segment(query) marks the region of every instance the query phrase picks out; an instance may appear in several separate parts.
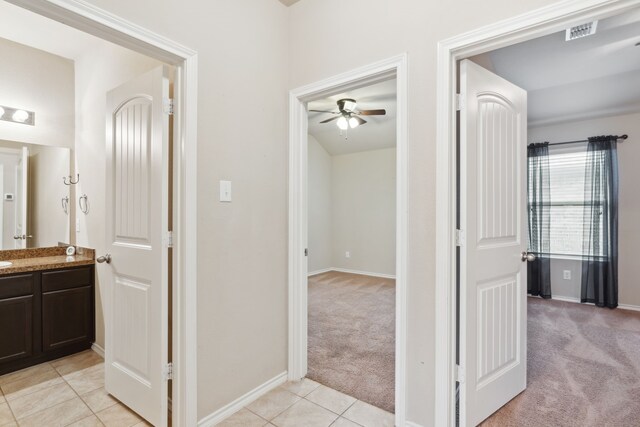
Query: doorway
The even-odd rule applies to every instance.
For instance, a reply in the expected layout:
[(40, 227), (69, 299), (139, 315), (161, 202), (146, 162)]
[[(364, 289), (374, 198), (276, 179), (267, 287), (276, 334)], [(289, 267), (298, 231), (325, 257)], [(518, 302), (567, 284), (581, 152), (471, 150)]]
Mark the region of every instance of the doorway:
[(299, 380), (308, 374), (308, 259), (306, 255), (308, 251), (308, 189), (308, 103), (350, 90), (354, 90), (396, 78), (397, 118), (396, 135), (397, 147), (396, 168), (397, 172), (396, 187), (396, 245), (395, 266), (396, 286), (395, 305), (396, 309), (395, 320), (395, 413), (396, 425), (404, 425), (406, 342), (406, 139), (406, 56), (402, 55), (294, 90), (290, 95), (290, 138), (289, 237), (289, 363), (288, 376), (290, 380)]
[[(459, 414), (454, 404), (456, 383), (463, 389), (479, 380), (474, 374), (470, 379), (464, 365), (456, 368), (456, 329), (462, 321), (455, 316), (455, 305), (458, 298), (458, 293), (455, 285), (457, 278), (465, 275), (467, 265), (463, 262), (457, 271), (456, 258), (457, 247), (478, 243), (465, 239), (465, 230), (456, 233), (456, 200), (446, 193), (452, 191), (455, 196), (459, 177), (455, 173), (457, 152), (465, 149), (456, 147), (455, 139), (456, 131), (451, 122), (446, 121), (455, 118), (456, 110), (454, 83), (457, 61), (501, 47), (561, 31), (576, 25), (622, 13), (630, 8), (623, 5), (607, 5), (600, 3), (584, 8), (564, 3), (556, 6), (542, 9), (514, 20), (506, 21), (485, 29), (440, 43), (441, 60), (440, 65), (441, 86), (439, 96), (439, 138), (438, 199), (441, 203), (438, 207), (439, 227), (438, 245), (446, 250), (438, 255), (437, 279), (438, 311), (436, 316), (439, 323), (438, 332), (437, 372), (441, 374), (437, 380), (437, 394), (442, 405), (436, 403), (437, 421), (445, 425), (454, 425), (459, 415), (460, 425), (469, 425), (470, 414), (465, 412), (469, 409), (463, 392), (461, 396)], [(467, 312), (463, 285), (460, 289), (460, 312), (463, 317)], [(474, 213), (464, 210), (460, 213), (475, 218)], [(466, 106), (463, 101), (460, 106), (463, 110)], [(460, 227), (466, 227), (464, 221)]]
[[(120, 46), (125, 47), (176, 67), (174, 92), (175, 98), (175, 110), (173, 131), (174, 143), (172, 158), (173, 181), (167, 184), (172, 187), (173, 205), (172, 215), (174, 222), (173, 236), (164, 232), (158, 239), (160, 246), (173, 246), (171, 273), (174, 285), (172, 293), (172, 312), (166, 316), (166, 326), (170, 325), (169, 316), (174, 320), (171, 324), (173, 334), (172, 360), (174, 365), (161, 366), (153, 373), (167, 382), (175, 371), (172, 387), (172, 421), (174, 425), (195, 425), (197, 421), (196, 400), (196, 355), (195, 328), (186, 326), (195, 324), (196, 316), (195, 294), (196, 290), (196, 200), (195, 196), (196, 180), (196, 104), (197, 56), (196, 52), (139, 27), (134, 27), (129, 23), (91, 5), (79, 5), (73, 1), (61, 1), (54, 5), (47, 2), (39, 4), (15, 1), (18, 6)], [(101, 118), (102, 127), (101, 138), (104, 138), (104, 122)], [(85, 198), (84, 210), (89, 210)], [(164, 105), (160, 109), (167, 109), (170, 105)]]

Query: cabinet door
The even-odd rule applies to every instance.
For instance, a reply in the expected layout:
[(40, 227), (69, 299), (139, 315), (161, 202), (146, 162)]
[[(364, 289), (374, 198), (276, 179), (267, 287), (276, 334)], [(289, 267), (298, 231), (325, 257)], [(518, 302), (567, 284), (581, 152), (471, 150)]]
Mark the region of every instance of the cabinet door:
[(92, 286), (86, 286), (77, 288), (44, 293), (42, 303), (43, 351), (48, 351), (81, 342), (91, 342), (93, 338), (93, 328), (94, 322), (92, 304)]
[(17, 359), (28, 357), (33, 354), (33, 311), (34, 297), (31, 295), (5, 299), (0, 300), (0, 363), (11, 361)]

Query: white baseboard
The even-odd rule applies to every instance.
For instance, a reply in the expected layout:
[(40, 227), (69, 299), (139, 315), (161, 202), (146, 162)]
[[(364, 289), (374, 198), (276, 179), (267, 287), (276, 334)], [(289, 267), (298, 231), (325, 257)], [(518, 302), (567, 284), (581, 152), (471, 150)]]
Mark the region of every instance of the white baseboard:
[(235, 413), (242, 408), (246, 406), (265, 394), (279, 386), (287, 381), (287, 372), (283, 372), (230, 403), (211, 414), (205, 417), (198, 422), (198, 427), (211, 427), (216, 425)]
[(422, 427), (421, 425), (410, 421), (406, 421), (405, 424), (406, 427)]
[(383, 278), (394, 279), (397, 277), (394, 275), (357, 270), (347, 269), (343, 268), (331, 267), (331, 268), (320, 270), (315, 271), (308, 274), (309, 278), (311, 276), (320, 274), (332, 271), (347, 273), (363, 275)]
[(333, 268), (325, 268), (327, 269), (323, 269), (314, 271), (308, 273), (308, 277), (309, 277), (325, 273), (333, 270), (331, 269)]
[(99, 345), (95, 343), (93, 343), (91, 349), (98, 354), (104, 359), (105, 355), (105, 351), (104, 348)]
[[(590, 305), (594, 305), (596, 304), (590, 303), (581, 303), (579, 298), (572, 297), (558, 296), (552, 296), (551, 300), (556, 300), (568, 302), (586, 304)], [(617, 308), (627, 310), (636, 311), (640, 311), (640, 306), (623, 304), (618, 304)]]

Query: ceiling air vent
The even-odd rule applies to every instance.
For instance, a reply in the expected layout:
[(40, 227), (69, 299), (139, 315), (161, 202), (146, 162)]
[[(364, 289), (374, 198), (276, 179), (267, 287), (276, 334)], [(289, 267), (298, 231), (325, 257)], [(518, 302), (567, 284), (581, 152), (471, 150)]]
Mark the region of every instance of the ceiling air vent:
[(575, 26), (567, 29), (566, 32), (566, 41), (572, 40), (592, 35), (596, 33), (597, 23), (599, 21), (595, 21)]

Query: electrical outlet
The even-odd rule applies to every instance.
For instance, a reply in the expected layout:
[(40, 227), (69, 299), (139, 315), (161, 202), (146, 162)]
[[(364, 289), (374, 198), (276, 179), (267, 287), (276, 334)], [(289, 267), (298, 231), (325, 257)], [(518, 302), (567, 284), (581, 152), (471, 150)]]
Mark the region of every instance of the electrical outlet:
[(350, 251), (346, 251), (345, 254), (345, 258), (350, 258)]
[(566, 280), (570, 280), (571, 278), (571, 270), (563, 270), (563, 279)]

